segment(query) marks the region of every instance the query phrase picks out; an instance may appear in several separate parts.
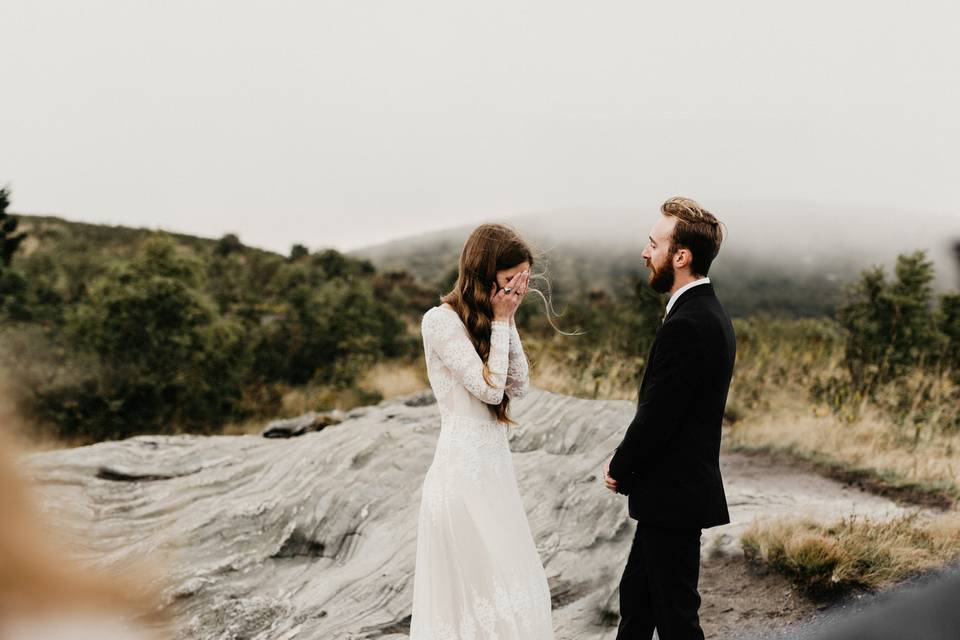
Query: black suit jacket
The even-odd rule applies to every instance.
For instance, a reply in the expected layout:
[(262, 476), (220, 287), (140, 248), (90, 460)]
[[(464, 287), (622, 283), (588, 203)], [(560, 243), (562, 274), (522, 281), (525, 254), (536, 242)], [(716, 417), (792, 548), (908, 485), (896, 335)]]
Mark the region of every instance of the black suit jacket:
[(730, 522), (719, 464), (722, 419), (735, 360), (736, 345), (732, 322), (717, 298), (711, 283), (691, 287), (677, 298), (652, 344), (640, 388), (637, 411), (610, 463), (610, 476), (617, 481), (618, 492), (628, 495), (629, 516), (643, 523), (667, 527), (707, 528)]

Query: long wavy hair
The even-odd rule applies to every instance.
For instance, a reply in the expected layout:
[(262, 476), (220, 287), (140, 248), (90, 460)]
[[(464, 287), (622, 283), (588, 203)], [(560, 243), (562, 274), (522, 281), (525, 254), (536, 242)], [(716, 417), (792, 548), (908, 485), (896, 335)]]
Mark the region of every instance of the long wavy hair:
[[(548, 321), (558, 331), (550, 316), (553, 310), (549, 297), (549, 283), (544, 273), (534, 274), (534, 252), (515, 230), (505, 225), (489, 223), (478, 226), (467, 239), (460, 254), (458, 276), (451, 291), (441, 297), (441, 301), (450, 305), (458, 314), (468, 331), (468, 335), (483, 363), (483, 375), (486, 382), (492, 386), (488, 364), (493, 313), (491, 299), (491, 293), (498, 271), (512, 268), (526, 261), (530, 264), (531, 280), (543, 280), (547, 286), (547, 296), (531, 285), (528, 292), (538, 294), (544, 302)], [(514, 423), (509, 414), (510, 397), (505, 394), (499, 405), (487, 405), (498, 422)]]

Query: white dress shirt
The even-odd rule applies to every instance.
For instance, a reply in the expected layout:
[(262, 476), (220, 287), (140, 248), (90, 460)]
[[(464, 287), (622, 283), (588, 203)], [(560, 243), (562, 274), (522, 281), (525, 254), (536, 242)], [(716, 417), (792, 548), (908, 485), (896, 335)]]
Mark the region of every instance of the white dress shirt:
[(711, 283), (709, 277), (703, 277), (687, 284), (674, 292), (671, 296), (667, 304), (664, 316), (664, 321), (675, 302), (683, 292), (698, 285)]

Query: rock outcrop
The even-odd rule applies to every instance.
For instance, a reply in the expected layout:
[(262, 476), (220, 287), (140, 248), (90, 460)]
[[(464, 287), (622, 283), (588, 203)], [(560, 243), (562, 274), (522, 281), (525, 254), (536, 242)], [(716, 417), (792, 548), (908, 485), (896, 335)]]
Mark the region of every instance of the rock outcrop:
[[(181, 638), (221, 640), (398, 639), (407, 636), (412, 595), (416, 529), (422, 479), (432, 459), (439, 430), (438, 410), (428, 393), (354, 410), (318, 432), (312, 418), (298, 437), (226, 436), (142, 436), (72, 449), (32, 454), (22, 459), (26, 472), (37, 482), (46, 510), (85, 542), (91, 563), (111, 564), (126, 557), (163, 555), (170, 588), (164, 597), (179, 623)], [(633, 533), (624, 498), (604, 489), (600, 471), (634, 413), (630, 402), (582, 400), (535, 390), (512, 406), (519, 425), (512, 428), (511, 443), (520, 490), (551, 587), (557, 639), (613, 639), (617, 620), (617, 585)], [(722, 461), (733, 524), (704, 531), (703, 553), (738, 552), (738, 533), (756, 517), (803, 512), (832, 519), (853, 512), (874, 515), (899, 513), (892, 502), (803, 472), (779, 468), (758, 458), (729, 455)]]

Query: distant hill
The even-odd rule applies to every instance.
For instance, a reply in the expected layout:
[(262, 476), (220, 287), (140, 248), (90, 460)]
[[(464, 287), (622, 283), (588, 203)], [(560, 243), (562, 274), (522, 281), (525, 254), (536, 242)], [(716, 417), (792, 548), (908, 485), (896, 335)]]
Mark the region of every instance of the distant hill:
[[(950, 254), (951, 239), (960, 238), (960, 216), (862, 208), (793, 204), (788, 205), (719, 203), (711, 207), (727, 227), (727, 238), (710, 275), (731, 314), (742, 315), (762, 311), (798, 316), (829, 314), (841, 297), (843, 286), (856, 278), (864, 268), (878, 263), (890, 270), (897, 254), (925, 248), (937, 266), (936, 288), (941, 291), (956, 286), (955, 271)], [(650, 228), (659, 214), (655, 207), (652, 212), (617, 209), (548, 211), (499, 220), (513, 225), (542, 253), (539, 266), (545, 266), (559, 300), (598, 288), (616, 294), (626, 277), (647, 275), (640, 255)], [(381, 270), (405, 270), (429, 285), (446, 281), (472, 225), (412, 237), (350, 252), (354, 256), (369, 259)]]
[[(829, 314), (840, 298), (844, 284), (855, 279), (862, 269), (880, 263), (890, 270), (897, 254), (925, 248), (937, 266), (936, 288), (941, 291), (958, 286), (950, 252), (950, 242), (960, 238), (960, 215), (804, 204), (735, 203), (723, 202), (710, 205), (727, 226), (728, 236), (710, 274), (729, 309), (735, 316), (764, 311), (800, 316)], [(544, 211), (501, 220), (514, 225), (539, 250), (538, 269), (545, 266), (558, 302), (598, 288), (616, 295), (629, 277), (646, 277), (640, 254), (650, 227), (658, 215), (655, 207), (650, 211), (605, 208)], [(38, 250), (65, 258), (79, 271), (97, 272), (112, 258), (126, 259), (156, 230), (70, 221), (59, 217), (16, 214), (28, 236), (19, 253), (23, 258)], [(416, 236), (349, 252), (351, 256), (370, 260), (379, 271), (406, 270), (438, 295), (443, 290), (471, 225)], [(220, 240), (170, 232), (179, 244), (203, 255), (212, 252)], [(284, 257), (273, 252), (243, 244), (241, 253), (258, 261)]]
[[(89, 250), (102, 257), (128, 257), (134, 254), (141, 242), (157, 233), (158, 229), (141, 228), (74, 221), (54, 216), (13, 213), (20, 221), (19, 231), (26, 231), (28, 235), (17, 256), (27, 257), (37, 250), (54, 251), (60, 254)], [(187, 234), (165, 231), (180, 244), (199, 253), (211, 252), (220, 240), (219, 238), (205, 238)], [(238, 249), (246, 255), (280, 256), (274, 252), (244, 245)]]

